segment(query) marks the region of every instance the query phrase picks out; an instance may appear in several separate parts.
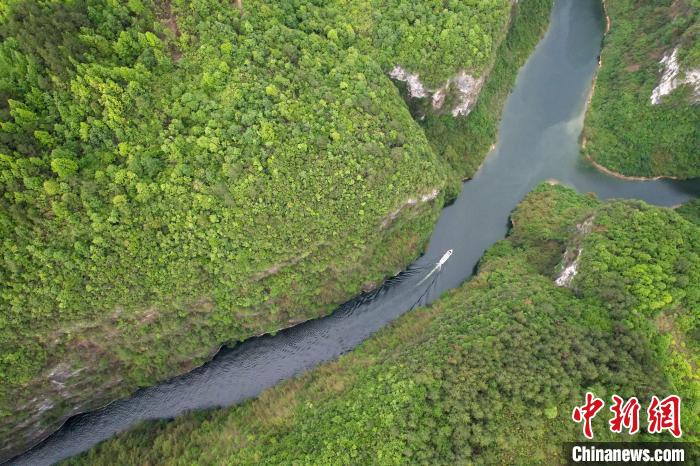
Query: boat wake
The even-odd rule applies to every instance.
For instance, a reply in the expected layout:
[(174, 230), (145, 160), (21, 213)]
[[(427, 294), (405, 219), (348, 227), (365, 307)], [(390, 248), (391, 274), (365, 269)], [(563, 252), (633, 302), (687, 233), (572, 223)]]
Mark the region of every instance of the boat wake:
[(453, 253), (453, 249), (448, 249), (443, 255), (432, 270), (415, 286), (420, 286), (437, 271), (441, 270), (443, 265), (447, 262)]

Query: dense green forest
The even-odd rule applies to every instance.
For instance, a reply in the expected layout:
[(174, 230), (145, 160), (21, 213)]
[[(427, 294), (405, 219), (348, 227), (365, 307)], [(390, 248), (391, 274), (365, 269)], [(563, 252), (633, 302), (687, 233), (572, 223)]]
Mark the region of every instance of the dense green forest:
[(700, 198), (696, 198), (696, 199), (684, 204), (677, 209), (678, 213), (679, 213), (692, 222), (700, 225)]
[[(218, 346), (324, 314), (341, 301), (400, 269), (418, 254), (446, 197), (456, 193), (455, 179), (471, 174), (488, 150), (503, 101), (518, 68), (545, 27), (550, 0), (429, 1), (413, 2), (395, 0), (266, 2), (255, 0), (237, 2), (132, 0), (2, 0), (0, 6), (0, 236), (3, 245), (0, 276), (0, 455), (54, 427), (69, 410), (85, 409), (187, 369), (206, 359)], [(429, 85), (440, 84), (459, 70), (496, 76), (485, 85), (485, 98), (467, 118), (442, 117), (440, 129), (428, 120), (426, 137), (386, 72), (397, 63), (415, 72)], [(441, 149), (447, 133), (466, 129), (475, 143)]]
[[(481, 260), (477, 276), (430, 306), (409, 312), (347, 355), (264, 392), (260, 397), (235, 407), (184, 416), (173, 421), (146, 424), (106, 442), (66, 464), (406, 464), (510, 464), (563, 462), (561, 442), (582, 439), (581, 427), (571, 421), (572, 406), (580, 404), (587, 389), (608, 400), (613, 393), (626, 397), (637, 396), (644, 405), (652, 395), (679, 394), (682, 398), (682, 426), (685, 441), (697, 440), (700, 433), (700, 382), (698, 378), (700, 286), (700, 228), (670, 209), (652, 207), (640, 201), (603, 202), (560, 186), (543, 184), (536, 188), (513, 213), (510, 236), (492, 247)], [(569, 287), (556, 286), (554, 280), (575, 250), (581, 250), (577, 274)], [(607, 429), (608, 410), (592, 421), (595, 440), (632, 440), (628, 434), (613, 434)], [(664, 436), (639, 433), (634, 439), (661, 440)]]
[(650, 177), (669, 176), (684, 178), (700, 176), (700, 120), (699, 89), (689, 84), (681, 85), (653, 106), (650, 97), (663, 78), (664, 66), (660, 61), (669, 58), (675, 49), (679, 70), (676, 80), (683, 80), (687, 72), (700, 69), (700, 2), (696, 0), (607, 0), (605, 4), (611, 27), (604, 39), (600, 69), (584, 128), (585, 154), (596, 162), (612, 170), (625, 175)]

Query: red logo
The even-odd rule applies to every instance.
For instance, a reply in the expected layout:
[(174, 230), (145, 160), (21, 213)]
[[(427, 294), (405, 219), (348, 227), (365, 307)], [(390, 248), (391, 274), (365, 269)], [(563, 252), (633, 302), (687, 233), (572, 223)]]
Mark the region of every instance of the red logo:
[(647, 410), (648, 418), (648, 432), (653, 434), (668, 430), (674, 437), (679, 438), (682, 434), (680, 423), (680, 411), (681, 399), (676, 395), (670, 395), (659, 402), (659, 397), (652, 396), (651, 402)]
[(613, 404), (610, 408), (610, 411), (614, 414), (613, 418), (609, 421), (610, 431), (617, 433), (621, 433), (623, 428), (629, 429), (629, 434), (636, 434), (639, 430), (639, 413), (641, 405), (636, 397), (630, 398), (625, 404), (623, 399), (617, 395), (612, 395)]
[[(652, 434), (660, 433), (667, 431), (677, 438), (682, 437), (681, 422), (681, 398), (676, 395), (670, 395), (662, 400), (653, 395), (647, 410), (648, 432)], [(609, 409), (614, 416), (608, 421), (610, 432), (621, 433), (626, 429), (631, 436), (641, 431), (639, 417), (641, 406), (636, 397), (631, 397), (626, 401), (620, 396), (612, 394), (612, 403)], [(583, 423), (583, 435), (589, 439), (593, 438), (592, 420), (604, 406), (605, 402), (588, 391), (585, 396), (585, 401), (583, 405), (574, 407), (572, 414), (572, 420), (577, 423)]]
[(583, 431), (584, 435), (589, 439), (593, 439), (593, 435), (591, 422), (598, 412), (603, 408), (604, 404), (603, 400), (594, 396), (591, 392), (586, 392), (586, 401), (584, 405), (575, 407), (572, 413), (572, 418), (576, 423), (584, 422)]

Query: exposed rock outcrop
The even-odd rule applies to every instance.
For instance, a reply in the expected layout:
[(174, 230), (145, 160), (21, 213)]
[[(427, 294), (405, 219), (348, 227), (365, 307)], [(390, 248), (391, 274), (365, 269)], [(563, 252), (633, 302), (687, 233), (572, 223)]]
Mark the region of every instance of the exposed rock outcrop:
[(382, 221), (381, 226), (382, 228), (386, 228), (389, 224), (395, 220), (404, 208), (412, 206), (421, 203), (425, 203), (435, 199), (438, 195), (440, 191), (438, 189), (434, 189), (428, 193), (424, 194), (417, 198), (412, 197), (408, 199), (402, 204), (386, 218)]
[(430, 98), (431, 102), (432, 108), (436, 110), (442, 109), (448, 94), (453, 93), (456, 99), (454, 106), (449, 110), (454, 117), (468, 115), (475, 105), (484, 82), (483, 76), (477, 78), (469, 74), (462, 70), (454, 76), (446, 81), (443, 85), (436, 89), (429, 89), (421, 82), (419, 74), (410, 72), (397, 64), (389, 73), (390, 78), (406, 83), (409, 97), (414, 98)]
[(409, 96), (412, 98), (423, 98), (427, 96), (427, 92), (417, 73), (411, 73), (401, 67), (401, 66), (397, 65), (390, 71), (389, 76), (393, 79), (406, 83), (408, 88)]
[(581, 255), (583, 251), (582, 243), (584, 238), (591, 232), (593, 225), (593, 217), (589, 217), (581, 223), (576, 225), (576, 233), (574, 241), (574, 246), (566, 250), (563, 257), (561, 267), (561, 271), (555, 280), (555, 285), (562, 287), (570, 287), (577, 273)]
[(660, 82), (653, 90), (650, 99), (653, 106), (662, 103), (663, 97), (669, 94), (682, 85), (689, 85), (693, 87), (693, 91), (694, 101), (700, 101), (700, 69), (690, 69), (685, 71), (682, 78), (678, 77), (681, 75), (681, 67), (678, 61), (678, 46), (670, 54), (666, 54), (659, 62), (663, 68), (663, 73)]
[[(581, 253), (583, 249), (577, 249), (575, 259), (566, 265), (555, 280), (555, 285), (562, 287), (568, 287), (571, 283), (577, 273), (578, 266)], [(569, 251), (564, 256), (568, 255)]]

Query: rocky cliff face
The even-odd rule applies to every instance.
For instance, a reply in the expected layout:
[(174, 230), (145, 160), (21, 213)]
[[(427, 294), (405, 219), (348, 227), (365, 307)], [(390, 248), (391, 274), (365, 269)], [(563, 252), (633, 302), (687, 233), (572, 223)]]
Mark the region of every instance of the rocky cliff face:
[(659, 83), (653, 90), (650, 99), (652, 105), (657, 105), (663, 102), (663, 97), (669, 94), (682, 85), (690, 85), (693, 89), (693, 101), (696, 102), (700, 101), (700, 69), (689, 69), (683, 70), (678, 60), (678, 47), (675, 47), (671, 53), (664, 55), (660, 61), (662, 71), (662, 75)]
[(562, 287), (570, 287), (574, 279), (577, 274), (581, 255), (583, 251), (583, 242), (585, 238), (592, 230), (594, 217), (590, 216), (581, 223), (576, 225), (576, 233), (573, 238), (573, 245), (567, 248), (562, 258), (560, 265), (560, 271), (555, 280), (556, 285)]
[[(476, 78), (462, 69), (437, 89), (429, 89), (422, 83), (418, 74), (411, 72), (397, 65), (390, 71), (389, 76), (394, 80), (406, 83), (409, 98), (429, 98), (433, 110), (450, 112), (455, 117), (468, 115), (476, 103), (485, 80), (483, 76)], [(448, 109), (443, 108), (449, 94), (454, 96), (453, 103)]]
[[(449, 113), (454, 117), (467, 116), (477, 103), (479, 95), (492, 67), (487, 68), (481, 75), (474, 75), (464, 69), (460, 69), (440, 86), (436, 88), (430, 88), (423, 83), (419, 73), (406, 68), (400, 64), (396, 64), (387, 74), (393, 79), (406, 84), (408, 97), (412, 99), (429, 99), (430, 107), (433, 111), (440, 113)], [(518, 5), (518, 0), (511, 0), (511, 6)], [(511, 7), (511, 21), (513, 11)]]
[[(55, 329), (55, 341), (63, 341), (70, 351), (55, 351), (46, 366), (37, 377), (25, 384), (26, 392), (8, 401), (6, 410), (0, 412), (0, 460), (16, 454), (50, 434), (72, 415), (96, 408), (117, 398), (125, 396), (135, 387), (147, 385), (195, 367), (213, 355), (223, 340), (212, 333), (205, 323), (212, 319), (212, 303), (205, 300), (192, 306), (180, 320), (172, 317), (179, 312), (174, 309), (150, 309), (124, 316), (118, 310), (101, 320), (90, 321), (85, 326)], [(425, 227), (440, 206), (438, 188), (408, 198), (383, 218), (378, 229), (384, 231), (381, 244), (373, 243), (366, 252), (368, 256), (381, 247), (401, 251), (414, 251), (429, 232)], [(425, 89), (417, 75), (398, 67), (390, 73), (398, 80), (407, 82), (412, 97), (429, 98), (432, 107), (457, 117), (466, 115), (473, 109), (486, 76), (473, 76), (462, 69), (437, 89)], [(283, 268), (298, 268), (296, 263), (280, 262), (253, 277), (253, 281), (272, 279)], [(332, 289), (338, 277), (329, 277), (329, 290), (325, 290), (324, 302), (337, 302), (347, 297)], [(158, 366), (169, 369), (167, 373), (150, 370), (138, 361), (139, 357), (156, 359)], [(261, 316), (259, 325), (249, 330), (252, 335), (274, 330)], [(178, 342), (182, 353), (174, 354), (164, 342), (169, 340)], [(337, 270), (338, 274), (346, 277), (357, 270)], [(196, 345), (191, 341), (183, 344), (183, 335), (197, 339)], [(301, 257), (302, 262), (312, 261), (315, 256)], [(358, 267), (367, 266), (368, 259), (359, 261)], [(230, 318), (235, 320), (240, 316), (232, 310)], [(400, 231), (411, 231), (410, 235), (402, 235)], [(402, 230), (400, 225), (413, 222)], [(127, 337), (129, 331), (137, 335)], [(296, 323), (290, 319), (288, 326)]]
[[(174, 319), (168, 309), (147, 308), (137, 312), (117, 309), (100, 319), (56, 329), (52, 335), (55, 353), (46, 368), (35, 378), (27, 382), (23, 391), (4, 403), (5, 410), (0, 411), (0, 462), (19, 454), (36, 444), (56, 430), (71, 416), (98, 408), (114, 400), (128, 396), (136, 387), (151, 385), (157, 382), (189, 371), (209, 360), (218, 352), (225, 337), (215, 334), (210, 327), (215, 309), (211, 300), (204, 298), (193, 303), (180, 319)], [(353, 269), (335, 269), (327, 274), (324, 301), (341, 302), (350, 297), (345, 290), (341, 296), (335, 285), (352, 279), (353, 273), (365, 277), (376, 265), (375, 255), (380, 248), (417, 253), (430, 232), (430, 228), (441, 206), (440, 189), (434, 188), (407, 198), (384, 217), (376, 227), (381, 233), (381, 241), (370, 245)], [(316, 250), (290, 261), (278, 264), (253, 278), (261, 282), (267, 282), (292, 270), (304, 270), (309, 264), (319, 261)], [(256, 327), (250, 329), (251, 336), (279, 330), (320, 315), (312, 312), (300, 320), (271, 321), (261, 314)], [(404, 255), (394, 265), (399, 271), (411, 257)], [(366, 292), (382, 281), (378, 279), (361, 287)], [(238, 320), (244, 318), (235, 310), (229, 310)], [(70, 346), (70, 351), (66, 351), (62, 344)], [(158, 361), (156, 367), (148, 362)]]
[[(134, 380), (125, 381), (124, 374), (136, 372), (137, 368), (127, 365), (120, 355), (120, 350), (129, 353), (139, 350), (145, 354), (146, 348), (161, 349), (165, 341), (182, 341), (181, 331), (174, 328), (168, 330), (164, 323), (168, 317), (161, 318), (161, 312), (153, 307), (128, 317), (128, 321), (142, 330), (140, 338), (133, 338), (121, 318), (124, 310), (118, 309), (102, 319), (81, 325), (68, 326), (56, 329), (53, 336), (55, 355), (44, 370), (26, 384), (25, 390), (12, 399), (5, 401), (4, 406), (10, 412), (0, 412), (0, 461), (20, 453), (49, 435), (71, 416), (95, 409), (127, 394), (134, 388)], [(186, 359), (171, 352), (166, 357), (170, 366), (181, 373), (195, 367), (212, 356), (219, 349), (219, 345), (213, 344), (208, 348), (204, 347), (189, 353)], [(196, 303), (196, 310), (186, 319), (185, 326), (191, 328), (199, 325), (197, 316), (211, 311), (211, 304), (206, 302)], [(62, 341), (67, 341), (72, 351), (66, 355), (61, 348)]]

